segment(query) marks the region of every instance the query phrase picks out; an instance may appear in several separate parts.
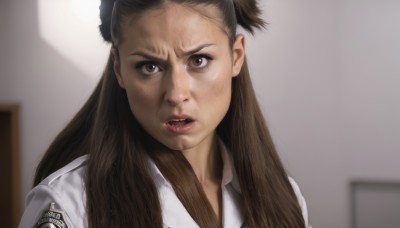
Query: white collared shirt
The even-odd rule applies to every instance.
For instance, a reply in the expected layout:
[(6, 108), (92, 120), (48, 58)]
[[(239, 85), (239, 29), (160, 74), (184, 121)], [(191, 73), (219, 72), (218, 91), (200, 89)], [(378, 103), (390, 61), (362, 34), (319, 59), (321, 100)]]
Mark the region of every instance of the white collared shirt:
[[(64, 221), (69, 227), (79, 228), (87, 227), (86, 206), (86, 195), (84, 189), (84, 181), (83, 176), (85, 175), (87, 155), (76, 159), (72, 162), (49, 176), (29, 192), (26, 199), (26, 207), (20, 223), (19, 228), (32, 228), (42, 218), (43, 212), (49, 209), (49, 205), (54, 202), (55, 204), (54, 209), (58, 211), (64, 212)], [(223, 163), (223, 175), (221, 184), (222, 192), (222, 220), (223, 228), (240, 228), (243, 224), (243, 214), (241, 210), (241, 199), (240, 190), (236, 175), (231, 158), (225, 146), (221, 143), (221, 152)], [(149, 159), (152, 176), (158, 190), (162, 213), (164, 227), (177, 228), (197, 228), (199, 227), (189, 214), (176, 195), (170, 183), (164, 177), (155, 164)], [(299, 201), (307, 228), (312, 228), (308, 223), (308, 214), (306, 204), (298, 186), (293, 179), (289, 177), (290, 182)]]

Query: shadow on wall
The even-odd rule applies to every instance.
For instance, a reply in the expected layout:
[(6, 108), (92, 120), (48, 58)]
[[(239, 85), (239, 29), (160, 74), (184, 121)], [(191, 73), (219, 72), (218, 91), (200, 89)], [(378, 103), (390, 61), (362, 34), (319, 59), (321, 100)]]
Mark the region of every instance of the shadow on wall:
[(72, 63), (85, 73), (86, 76), (96, 79), (106, 63), (110, 46), (108, 43), (104, 42), (100, 35), (98, 27), (100, 23), (99, 11), (100, 0), (87, 0), (83, 1), (77, 0), (38, 0), (38, 9), (39, 33), (43, 40), (68, 59)]
[[(51, 141), (62, 128), (72, 117), (85, 101), (92, 91), (100, 75), (101, 69), (98, 75), (92, 76), (87, 74), (41, 38), (39, 28), (38, 1), (12, 0), (2, 0), (0, 5), (5, 7), (0, 7), (1, 17), (8, 20), (2, 20), (1, 29), (7, 31), (4, 42), (1, 42), (2, 58), (7, 59), (2, 70), (4, 74), (1, 87), (7, 87), (7, 93), (0, 93), (0, 102), (13, 102), (21, 104), (21, 153), (20, 157), (21, 177), (21, 198), (23, 199), (31, 188), (34, 172), (38, 162)], [(67, 39), (72, 36), (66, 29), (62, 35)], [(86, 50), (84, 44), (76, 43), (80, 48), (83, 54)], [(88, 57), (85, 64), (89, 65), (92, 63)], [(56, 26), (58, 21), (52, 21)], [(64, 12), (53, 12), (60, 14)]]

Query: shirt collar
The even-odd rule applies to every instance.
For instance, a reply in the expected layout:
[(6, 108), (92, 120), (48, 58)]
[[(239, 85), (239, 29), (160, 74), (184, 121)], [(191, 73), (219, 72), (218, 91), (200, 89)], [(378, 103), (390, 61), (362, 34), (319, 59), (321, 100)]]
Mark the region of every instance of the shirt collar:
[(219, 137), (219, 143), (220, 151), (223, 163), (223, 175), (221, 185), (224, 186), (228, 185), (228, 184), (232, 183), (233, 188), (239, 193), (241, 193), (240, 186), (238, 180), (237, 174), (234, 166), (232, 154), (231, 153), (221, 139)]
[[(243, 219), (239, 204), (241, 193), (236, 172), (233, 165), (233, 159), (230, 152), (221, 139), (218, 139), (219, 147), (223, 164), (223, 169), (221, 185), (224, 189), (225, 194), (223, 194), (223, 227), (235, 228), (243, 226)], [(175, 194), (170, 183), (163, 175), (153, 161), (149, 158), (150, 171), (156, 186), (159, 193), (160, 201), (162, 209), (164, 226), (173, 227), (198, 228), (199, 227), (191, 217)]]

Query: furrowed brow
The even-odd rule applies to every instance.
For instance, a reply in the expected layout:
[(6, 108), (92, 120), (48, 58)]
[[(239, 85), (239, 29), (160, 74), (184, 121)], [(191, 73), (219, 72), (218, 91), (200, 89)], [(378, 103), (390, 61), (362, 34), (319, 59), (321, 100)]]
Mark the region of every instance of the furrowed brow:
[(184, 52), (183, 51), (183, 55), (188, 56), (192, 55), (198, 52), (207, 47), (215, 45), (213, 44), (209, 43), (211, 44), (203, 44), (191, 50)]
[(146, 52), (142, 51), (136, 51), (128, 55), (131, 56), (140, 56), (142, 57), (150, 60), (162, 62), (165, 61), (165, 60), (161, 58)]
[[(128, 55), (131, 56), (140, 56), (142, 57), (150, 60), (163, 62), (166, 60), (153, 54), (143, 51), (138, 50)], [(208, 43), (207, 44), (203, 44), (196, 47), (191, 50), (186, 51), (182, 51), (182, 55), (185, 56), (189, 56), (194, 54), (198, 52), (207, 47), (215, 45), (216, 44)]]

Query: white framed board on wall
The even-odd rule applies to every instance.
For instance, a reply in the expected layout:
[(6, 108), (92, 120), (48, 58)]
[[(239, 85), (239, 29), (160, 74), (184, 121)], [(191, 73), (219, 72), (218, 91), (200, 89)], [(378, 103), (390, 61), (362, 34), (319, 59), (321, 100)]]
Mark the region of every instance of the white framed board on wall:
[(400, 182), (372, 181), (355, 181), (351, 183), (352, 212), (353, 228), (400, 228)]

